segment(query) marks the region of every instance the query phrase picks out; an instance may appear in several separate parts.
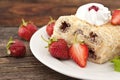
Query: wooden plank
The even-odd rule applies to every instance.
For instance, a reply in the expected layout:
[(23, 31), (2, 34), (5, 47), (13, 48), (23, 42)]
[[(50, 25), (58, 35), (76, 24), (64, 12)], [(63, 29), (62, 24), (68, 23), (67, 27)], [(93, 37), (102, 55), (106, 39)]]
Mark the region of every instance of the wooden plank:
[[(21, 18), (26, 18), (24, 19), (33, 21), (36, 25), (40, 27), (46, 24), (49, 20), (49, 16), (53, 16), (56, 20), (59, 16), (64, 15), (68, 15), (75, 14), (76, 11), (79, 6), (84, 4), (92, 2), (96, 2), (101, 3), (108, 7), (112, 10), (113, 9), (119, 8), (119, 0), (108, 0), (110, 1), (106, 0), (61, 0), (63, 1), (59, 0), (53, 0), (55, 1), (47, 0), (16, 0), (18, 1), (14, 0), (0, 0), (0, 25), (3, 26), (13, 26), (11, 27), (19, 26), (21, 22)], [(114, 5), (113, 3), (114, 1)]]
[[(54, 71), (45, 66), (34, 58), (35, 57), (31, 57), (17, 58), (17, 59), (12, 57), (9, 57), (5, 58), (0, 58), (0, 80), (76, 80), (76, 79), (65, 76)], [(2, 60), (2, 64), (1, 62)]]

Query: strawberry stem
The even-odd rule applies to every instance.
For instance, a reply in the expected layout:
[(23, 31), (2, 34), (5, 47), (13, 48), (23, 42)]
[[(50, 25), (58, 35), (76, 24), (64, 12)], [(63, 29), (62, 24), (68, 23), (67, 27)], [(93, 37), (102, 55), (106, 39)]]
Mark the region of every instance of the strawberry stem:
[(78, 34), (75, 34), (73, 43), (77, 43), (84, 44), (84, 41), (83, 40), (79, 40), (79, 42), (77, 38)]
[(48, 43), (50, 41), (46, 40), (41, 34), (41, 37), (44, 41)]
[(27, 26), (27, 22), (25, 22), (25, 21), (22, 17), (22, 24), (25, 26)]
[(57, 39), (55, 38), (51, 38), (47, 40), (41, 35), (41, 37), (44, 41), (48, 43), (48, 46), (45, 46), (45, 48), (48, 48), (52, 42), (57, 41)]
[(54, 20), (50, 15), (49, 19), (50, 17), (50, 21), (53, 21)]
[(44, 41), (48, 43), (48, 46), (45, 46), (45, 48), (48, 48), (51, 43), (51, 40), (46, 40), (41, 34), (41, 37)]
[(13, 39), (14, 38), (10, 37), (8, 42), (6, 46), (7, 52), (9, 55), (10, 53), (9, 49), (11, 44), (14, 43)]
[(84, 44), (85, 43), (82, 39), (81, 42), (81, 44)]
[(55, 22), (55, 21), (51, 16), (49, 16), (50, 20), (48, 23), (49, 24), (53, 23), (51, 22)]
[(79, 42), (77, 40), (77, 34), (75, 34), (74, 38), (74, 42), (73, 43)]

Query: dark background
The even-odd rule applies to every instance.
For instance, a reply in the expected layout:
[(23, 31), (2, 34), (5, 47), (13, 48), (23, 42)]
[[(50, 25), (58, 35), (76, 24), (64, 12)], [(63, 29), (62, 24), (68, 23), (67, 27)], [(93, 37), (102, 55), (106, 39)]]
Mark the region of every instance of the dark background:
[(101, 3), (110, 8), (110, 10), (112, 10), (120, 7), (119, 0), (0, 0), (0, 26), (8, 26), (6, 27), (10, 26), (13, 27), (14, 25), (14, 27), (18, 26), (21, 21), (21, 18), (24, 18), (25, 20), (29, 20), (33, 21), (36, 25), (41, 26), (45, 25), (49, 20), (49, 16), (51, 16), (56, 19), (60, 16), (62, 15), (66, 15), (75, 14), (76, 11), (79, 6), (84, 4), (92, 2), (96, 2)]

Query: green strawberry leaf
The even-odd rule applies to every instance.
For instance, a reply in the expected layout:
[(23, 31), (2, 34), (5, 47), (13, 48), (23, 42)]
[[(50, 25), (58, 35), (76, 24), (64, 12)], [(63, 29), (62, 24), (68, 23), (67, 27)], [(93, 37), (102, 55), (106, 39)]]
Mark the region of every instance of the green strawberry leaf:
[(9, 49), (11, 44), (14, 43), (13, 39), (14, 38), (10, 37), (8, 42), (6, 46), (7, 52), (9, 55), (10, 53)]
[(118, 57), (116, 57), (110, 61), (114, 64), (114, 70), (118, 72), (120, 72), (120, 56)]

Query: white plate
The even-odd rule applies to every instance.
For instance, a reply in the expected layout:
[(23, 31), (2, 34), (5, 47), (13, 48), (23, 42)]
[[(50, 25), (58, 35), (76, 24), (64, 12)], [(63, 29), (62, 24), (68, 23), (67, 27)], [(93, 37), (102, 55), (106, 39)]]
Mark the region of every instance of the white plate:
[(120, 80), (120, 74), (119, 72), (115, 72), (113, 68), (113, 64), (109, 62), (104, 64), (97, 64), (89, 62), (87, 64), (86, 68), (82, 68), (80, 67), (75, 63), (71, 60), (59, 60), (55, 58), (52, 57), (49, 53), (47, 48), (44, 47), (47, 46), (47, 43), (41, 39), (41, 35), (45, 38), (47, 39), (48, 37), (45, 30), (45, 25), (44, 27), (38, 30), (32, 37), (30, 41), (30, 47), (33, 54), (37, 59), (45, 65), (54, 70), (65, 75), (76, 78), (81, 79), (85, 79), (100, 80), (118, 80), (118, 79)]

